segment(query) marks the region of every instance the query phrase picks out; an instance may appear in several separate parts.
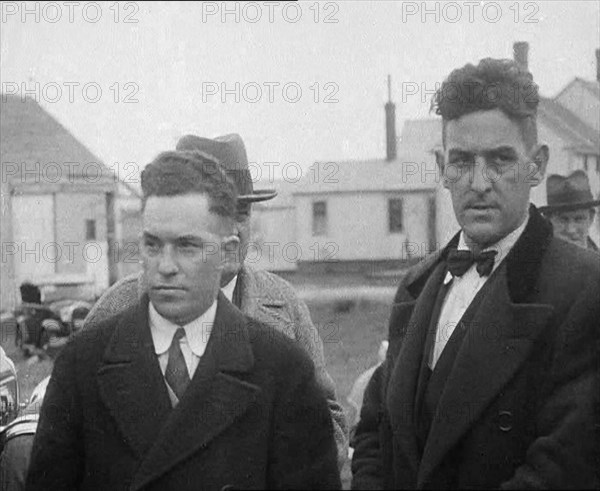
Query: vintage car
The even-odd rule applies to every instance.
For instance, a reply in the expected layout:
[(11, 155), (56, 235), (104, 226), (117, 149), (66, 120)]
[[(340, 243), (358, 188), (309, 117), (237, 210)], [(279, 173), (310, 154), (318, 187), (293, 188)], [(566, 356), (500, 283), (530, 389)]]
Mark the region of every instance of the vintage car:
[(0, 433), (3, 433), (8, 425), (17, 418), (19, 410), (19, 389), (15, 366), (11, 359), (7, 356), (4, 350), (0, 346)]
[[(17, 413), (13, 411), (4, 421), (9, 421), (7, 425), (2, 427), (0, 434), (0, 489), (10, 491), (20, 491), (25, 489), (25, 484), (33, 442), (37, 428), (40, 409), (48, 383), (50, 377), (46, 377), (34, 390), (28, 405), (14, 418)], [(16, 382), (16, 378), (2, 378), (2, 390), (4, 391), (6, 381), (12, 380)], [(14, 371), (9, 368), (10, 363), (6, 363), (8, 370), (14, 376)], [(13, 391), (13, 385), (7, 385), (9, 390)], [(2, 359), (7, 358), (2, 353)]]
[(92, 307), (90, 302), (77, 299), (64, 299), (47, 304), (23, 303), (15, 310), (14, 316), (17, 322), (15, 344), (29, 354), (34, 354), (40, 350), (47, 350), (51, 348), (59, 348), (65, 345), (70, 335), (81, 328), (83, 320)]

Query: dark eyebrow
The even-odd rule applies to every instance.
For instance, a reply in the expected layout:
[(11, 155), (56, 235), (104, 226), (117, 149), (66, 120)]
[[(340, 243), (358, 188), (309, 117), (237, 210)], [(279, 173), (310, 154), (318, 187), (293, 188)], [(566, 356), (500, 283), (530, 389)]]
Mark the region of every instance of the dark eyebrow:
[(157, 237), (146, 231), (143, 231), (142, 235), (144, 239), (160, 240)]
[(503, 146), (490, 150), (486, 153), (490, 155), (495, 155), (499, 154), (506, 153), (513, 155), (517, 155), (516, 151), (513, 147), (509, 146)]
[(472, 158), (475, 154), (472, 152), (467, 151), (459, 149), (450, 149), (449, 152), (449, 157), (456, 157), (460, 156), (468, 158)]

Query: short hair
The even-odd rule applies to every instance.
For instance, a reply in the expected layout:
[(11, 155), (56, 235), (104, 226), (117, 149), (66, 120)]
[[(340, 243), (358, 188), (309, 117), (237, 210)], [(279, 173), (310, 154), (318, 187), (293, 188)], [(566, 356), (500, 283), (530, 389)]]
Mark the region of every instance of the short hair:
[(529, 149), (537, 143), (537, 129), (536, 120), (539, 101), (538, 87), (533, 80), (532, 74), (514, 61), (509, 59), (498, 59), (486, 58), (479, 61), (478, 65), (468, 64), (461, 68), (453, 70), (436, 93), (432, 102), (432, 106), (437, 114), (442, 116), (443, 124), (443, 141), (445, 145), (445, 122), (459, 118), (464, 115), (480, 111), (499, 109), (512, 120), (520, 125), (524, 142)]
[(237, 192), (235, 186), (222, 170), (218, 163), (197, 152), (191, 151), (167, 151), (161, 153), (150, 163), (145, 167), (141, 175), (141, 183), (143, 195), (142, 206), (144, 207), (148, 198), (152, 196), (175, 196), (199, 193), (207, 195), (209, 202), (209, 211), (224, 217), (234, 219), (236, 215), (237, 199)]

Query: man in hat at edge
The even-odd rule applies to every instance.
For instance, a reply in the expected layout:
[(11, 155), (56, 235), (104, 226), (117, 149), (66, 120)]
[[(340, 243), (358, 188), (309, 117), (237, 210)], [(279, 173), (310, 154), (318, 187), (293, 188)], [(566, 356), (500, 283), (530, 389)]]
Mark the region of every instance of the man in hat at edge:
[(550, 220), (553, 226), (555, 236), (580, 246), (598, 252), (598, 247), (589, 236), (589, 230), (593, 223), (595, 216), (595, 207), (600, 206), (600, 199), (594, 200), (587, 175), (583, 170), (577, 170), (566, 177), (555, 174), (548, 176), (546, 184), (548, 206), (540, 207), (540, 211)]
[[(245, 314), (280, 330), (304, 348), (315, 364), (317, 380), (326, 395), (333, 423), (340, 467), (348, 456), (348, 427), (344, 410), (336, 398), (334, 382), (326, 370), (322, 340), (317, 329), (313, 324), (306, 304), (298, 298), (292, 286), (279, 276), (264, 270), (256, 270), (244, 262), (250, 240), (251, 204), (272, 199), (278, 194), (273, 190), (254, 190), (248, 167), (248, 159), (243, 141), (238, 134), (230, 134), (212, 139), (188, 135), (181, 138), (177, 143), (176, 150), (195, 151), (217, 160), (238, 189), (238, 207), (236, 217), (237, 233), (240, 239), (237, 250), (232, 254), (235, 260), (228, 262), (222, 275), (221, 286), (223, 293)], [(86, 325), (121, 312), (135, 303), (143, 292), (140, 275), (131, 275), (117, 282), (106, 291), (94, 306), (86, 320)]]
[(237, 190), (215, 160), (193, 151), (170, 151), (159, 154), (142, 172), (142, 235), (140, 243), (144, 293), (128, 310), (106, 319), (92, 322), (73, 337), (56, 360), (42, 407), (26, 484), (26, 490), (127, 489), (131, 491), (221, 489), (337, 489), (341, 488), (332, 421), (325, 396), (316, 381), (314, 364), (303, 348), (279, 331), (242, 313), (225, 297), (220, 287), (221, 275), (231, 256), (221, 253), (240, 241), (235, 226)]

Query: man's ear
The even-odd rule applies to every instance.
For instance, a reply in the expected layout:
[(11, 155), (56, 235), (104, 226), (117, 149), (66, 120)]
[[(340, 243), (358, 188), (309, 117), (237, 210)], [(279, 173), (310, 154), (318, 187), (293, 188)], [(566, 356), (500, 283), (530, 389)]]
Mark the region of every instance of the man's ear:
[(548, 162), (549, 158), (549, 149), (547, 145), (541, 144), (536, 147), (532, 153), (532, 159), (531, 163), (536, 166), (535, 172), (532, 174), (529, 173), (526, 177), (532, 187), (539, 185), (543, 180), (545, 175)]
[(234, 234), (227, 236), (222, 239), (222, 250), (221, 261), (224, 266), (238, 264), (240, 260), (240, 239), (238, 235)]
[(437, 166), (439, 170), (441, 178), (442, 178), (443, 186), (448, 189), (448, 183), (445, 177), (445, 158), (443, 150), (438, 149), (434, 151)]

